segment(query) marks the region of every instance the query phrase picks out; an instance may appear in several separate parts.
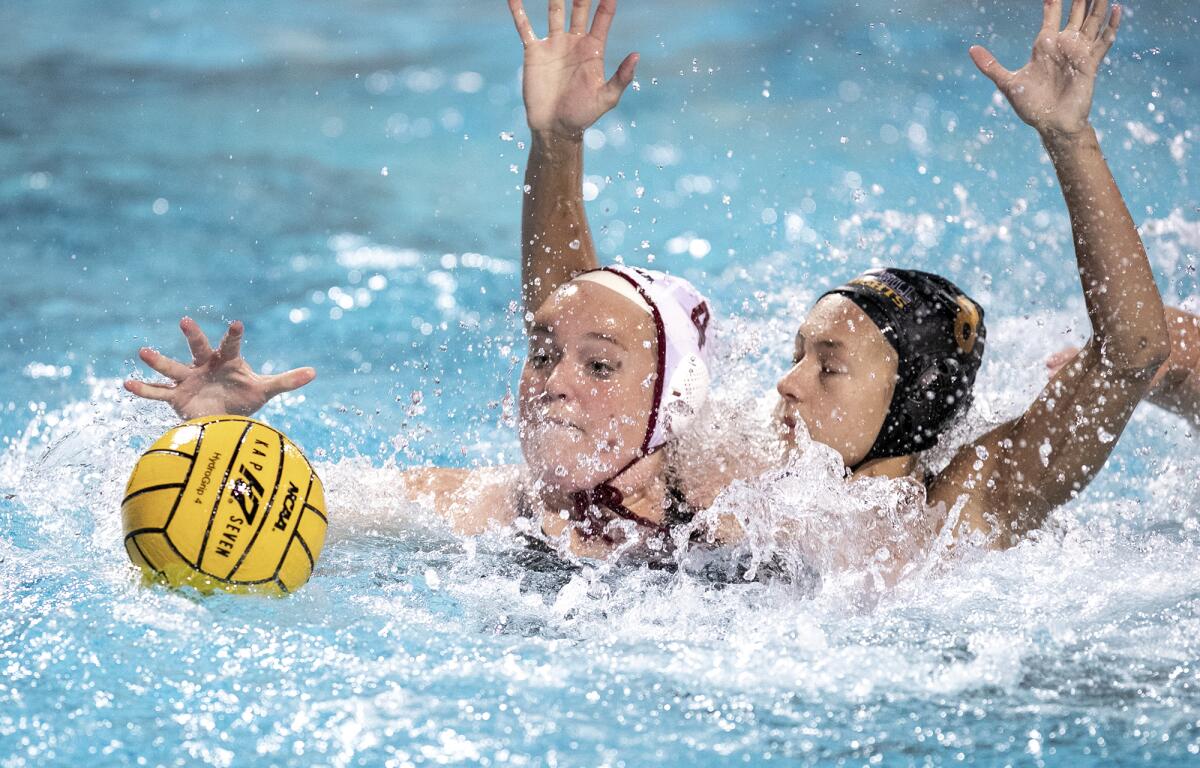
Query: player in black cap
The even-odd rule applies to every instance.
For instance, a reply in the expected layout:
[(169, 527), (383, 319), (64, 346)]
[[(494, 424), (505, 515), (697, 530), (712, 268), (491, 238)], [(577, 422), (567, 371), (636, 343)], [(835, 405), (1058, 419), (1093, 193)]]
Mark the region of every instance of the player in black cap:
[(1090, 342), (1053, 379), (1025, 413), (958, 450), (946, 468), (932, 475), (921, 472), (920, 452), (934, 445), (952, 419), (966, 407), (984, 347), (983, 311), (949, 281), (931, 274), (896, 269), (872, 270), (821, 297), (797, 333), (793, 367), (777, 384), (782, 399), (777, 418), (789, 437), (802, 420), (813, 438), (837, 449), (854, 476), (915, 477), (924, 486), (932, 509), (947, 511), (957, 506), (956, 534), (981, 533), (996, 546), (1009, 546), (1018, 535), (1039, 526), (1051, 510), (1076, 496), (1100, 470), (1170, 348), (1163, 307), (1143, 245), (1101, 151), (1089, 119), (1095, 76), (1117, 33), (1122, 11), (1105, 0), (1074, 0), (1064, 29), (1061, 0), (1046, 0), (1042, 27), (1029, 62), (1017, 72), (1006, 71), (986, 49), (975, 45), (969, 53), (977, 66), (1004, 93), (1017, 115), (1037, 130), (1059, 177), (1072, 224), (1078, 268), (1092, 330)]
[(970, 405), (975, 378), (983, 358), (986, 334), (983, 308), (948, 280), (932, 273), (891, 268), (871, 270), (824, 295), (846, 296), (871, 319), (897, 355), (897, 378), (885, 420), (870, 450), (860, 462), (918, 453), (935, 445), (945, 428)]

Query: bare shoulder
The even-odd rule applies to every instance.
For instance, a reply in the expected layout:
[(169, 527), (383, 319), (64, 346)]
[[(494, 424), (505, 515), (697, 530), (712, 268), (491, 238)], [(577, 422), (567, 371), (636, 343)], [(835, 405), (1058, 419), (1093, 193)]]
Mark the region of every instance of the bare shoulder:
[(959, 538), (984, 536), (995, 548), (1005, 548), (1015, 543), (1013, 505), (1022, 503), (1021, 499), (1013, 498), (1014, 483), (1006, 475), (1006, 458), (1009, 453), (1014, 422), (1005, 422), (959, 449), (947, 467), (933, 477), (927, 486), (927, 500), (930, 505), (943, 505), (948, 510), (960, 505), (954, 537)]
[(449, 522), (457, 534), (470, 535), (482, 533), (490, 527), (509, 525), (517, 515), (517, 502), (521, 479), (520, 466), (502, 466), (475, 469), (419, 468), (403, 472), (401, 477), (408, 495), (415, 501), (430, 504), (438, 514)]

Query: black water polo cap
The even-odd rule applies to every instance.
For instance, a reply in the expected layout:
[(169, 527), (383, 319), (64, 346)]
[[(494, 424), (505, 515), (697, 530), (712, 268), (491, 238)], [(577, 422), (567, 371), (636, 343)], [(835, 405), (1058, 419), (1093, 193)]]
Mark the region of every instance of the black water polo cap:
[(847, 296), (876, 324), (898, 355), (898, 377), (889, 410), (874, 445), (862, 461), (908, 455), (932, 448), (952, 421), (970, 406), (975, 378), (982, 361), (986, 334), (983, 308), (946, 278), (930, 273), (906, 269), (883, 268), (866, 271), (846, 284), (825, 293)]

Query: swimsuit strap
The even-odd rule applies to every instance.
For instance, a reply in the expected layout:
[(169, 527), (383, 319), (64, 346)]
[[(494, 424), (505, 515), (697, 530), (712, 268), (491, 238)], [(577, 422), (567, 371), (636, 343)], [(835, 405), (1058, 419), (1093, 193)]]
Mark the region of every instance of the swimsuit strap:
[(614, 539), (602, 531), (609, 518), (602, 513), (606, 510), (620, 517), (663, 534), (669, 533), (670, 525), (651, 522), (635, 514), (624, 505), (624, 496), (618, 489), (608, 483), (603, 483), (591, 490), (574, 492), (571, 496), (573, 507), (571, 514), (572, 519), (584, 523), (580, 531), (586, 538), (598, 536), (609, 543), (615, 543)]
[(586, 523), (580, 532), (586, 536), (599, 536), (612, 543), (611, 537), (601, 532), (609, 519), (602, 515), (602, 510), (606, 510), (617, 516), (635, 523), (663, 536), (665, 540), (670, 540), (670, 533), (675, 526), (691, 522), (696, 512), (687, 501), (683, 493), (673, 484), (667, 486), (668, 505), (662, 523), (652, 522), (635, 514), (625, 506), (623, 494), (607, 482), (589, 491), (579, 491), (572, 494), (573, 505), (572, 519)]

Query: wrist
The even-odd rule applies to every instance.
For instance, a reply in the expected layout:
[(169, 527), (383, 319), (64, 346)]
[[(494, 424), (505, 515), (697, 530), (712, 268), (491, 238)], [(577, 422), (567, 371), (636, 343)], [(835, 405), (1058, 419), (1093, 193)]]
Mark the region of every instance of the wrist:
[(557, 128), (540, 128), (531, 130), (531, 141), (534, 146), (549, 149), (561, 149), (565, 150), (582, 148), (583, 136), (583, 129), (578, 130)]
[(1045, 147), (1051, 154), (1098, 145), (1098, 139), (1094, 129), (1090, 122), (1085, 121), (1081, 126), (1073, 129), (1065, 129), (1058, 127), (1039, 127), (1038, 132)]

